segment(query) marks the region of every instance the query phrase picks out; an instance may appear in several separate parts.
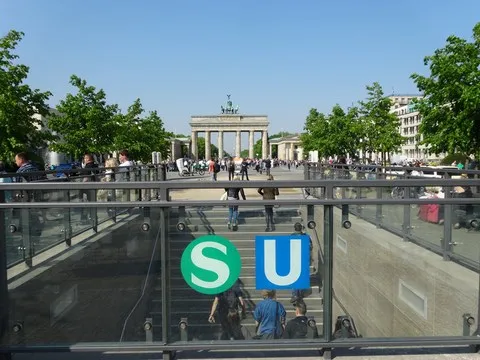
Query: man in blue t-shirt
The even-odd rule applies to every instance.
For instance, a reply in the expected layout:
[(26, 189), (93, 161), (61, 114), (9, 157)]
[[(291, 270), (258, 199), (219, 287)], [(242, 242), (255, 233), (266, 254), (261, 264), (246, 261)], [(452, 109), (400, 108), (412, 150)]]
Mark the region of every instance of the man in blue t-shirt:
[(261, 339), (274, 339), (281, 338), (285, 327), (286, 310), (276, 299), (276, 290), (263, 290), (262, 293), (263, 301), (259, 302), (254, 311), (253, 316), (256, 322), (258, 329), (256, 338)]

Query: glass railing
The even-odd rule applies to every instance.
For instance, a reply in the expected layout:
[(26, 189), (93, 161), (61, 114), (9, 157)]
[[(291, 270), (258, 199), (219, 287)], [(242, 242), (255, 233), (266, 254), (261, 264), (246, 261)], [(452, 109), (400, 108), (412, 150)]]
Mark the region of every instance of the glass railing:
[[(405, 241), (412, 241), (441, 255), (445, 258), (450, 258), (467, 266), (478, 267), (478, 253), (471, 251), (471, 244), (478, 240), (478, 232), (476, 219), (480, 217), (480, 208), (478, 204), (469, 203), (451, 205), (435, 204), (413, 204), (401, 206), (397, 205), (377, 203), (349, 206), (349, 213), (360, 217), (386, 230), (403, 237)], [(354, 179), (372, 181), (361, 187), (351, 186), (335, 188), (333, 196), (338, 199), (383, 199), (387, 200), (402, 199), (430, 199), (447, 198), (472, 199), (480, 197), (479, 187), (477, 183), (473, 183), (465, 188), (460, 186), (440, 186), (432, 185), (431, 181), (442, 178), (447, 179), (480, 179), (480, 171), (470, 170), (457, 170), (449, 168), (444, 169), (396, 167), (383, 167), (375, 165), (340, 165), (314, 164), (307, 167), (306, 178), (312, 179), (331, 180)], [(399, 180), (422, 180), (423, 184), (416, 186), (397, 186), (375, 187), (374, 179)], [(318, 198), (326, 198), (326, 193), (312, 195)], [(424, 178), (419, 174), (428, 174)], [(428, 177), (434, 173), (436, 177)]]
[[(5, 231), (9, 241), (6, 253), (8, 266), (12, 266), (23, 260), (30, 265), (32, 257), (58, 244), (70, 242), (72, 238), (88, 231), (97, 231), (97, 227), (107, 221), (115, 222), (117, 215), (127, 212), (128, 208), (113, 207), (98, 209), (94, 207), (53, 207), (45, 205), (45, 208), (39, 208), (23, 211), (16, 209), (6, 209), (4, 215), (6, 227)], [(97, 189), (83, 190), (74, 187), (63, 190), (52, 189), (46, 190), (16, 191), (6, 192), (5, 200), (12, 203), (13, 208), (15, 203), (23, 202), (50, 203), (55, 202), (80, 204), (101, 201), (113, 202), (124, 201), (147, 201), (158, 198), (158, 189), (119, 189), (107, 190), (98, 185)], [(166, 179), (167, 175), (161, 165), (157, 166), (135, 166), (126, 170), (118, 168), (98, 168), (92, 171), (85, 169), (62, 170), (61, 174), (55, 171), (35, 172), (32, 176), (40, 177), (46, 180), (34, 181), (41, 188), (41, 184), (94, 182), (99, 183), (122, 181), (130, 182), (157, 181), (161, 179)], [(16, 181), (21, 180), (16, 173), (10, 174), (0, 174), (1, 177), (7, 177)]]
[[(1, 200), (5, 191), (41, 191), (52, 195), (42, 201), (0, 203), (3, 216), (0, 222), (7, 229), (13, 215), (22, 221), (16, 232), (2, 231), (0, 244), (6, 249), (9, 267), (3, 266), (6, 279), (1, 302), (9, 305), (1, 315), (6, 326), (1, 335), (2, 348), (17, 351), (36, 346), (87, 351), (214, 349), (234, 348), (240, 350), (283, 348), (311, 349), (392, 344), (400, 345), (479, 344), (477, 325), (479, 300), (480, 246), (476, 210), (480, 199), (397, 197), (390, 196), (394, 186), (409, 191), (419, 186), (474, 186), (476, 180), (351, 180), (332, 177), (326, 180), (250, 181), (235, 184), (244, 189), (247, 200), (222, 199), (226, 188), (232, 187), (232, 182), (190, 181), (165, 182), (24, 184), (0, 185)], [(82, 220), (83, 210), (87, 214), (110, 214), (115, 220), (97, 227), (97, 232), (75, 232), (72, 225)], [(422, 206), (444, 207), (444, 222), (436, 225), (421, 219)], [(279, 194), (275, 200), (262, 200), (257, 189), (279, 187)], [(35, 221), (41, 216), (51, 223), (36, 234)], [(79, 193), (96, 193), (85, 202), (73, 200)], [(313, 189), (322, 196), (305, 198), (305, 189)], [(30, 266), (25, 266), (19, 250), (30, 255)], [(99, 202), (101, 189), (111, 193), (111, 197)], [(469, 259), (468, 266), (446, 259)], [(143, 201), (153, 193), (156, 201)]]

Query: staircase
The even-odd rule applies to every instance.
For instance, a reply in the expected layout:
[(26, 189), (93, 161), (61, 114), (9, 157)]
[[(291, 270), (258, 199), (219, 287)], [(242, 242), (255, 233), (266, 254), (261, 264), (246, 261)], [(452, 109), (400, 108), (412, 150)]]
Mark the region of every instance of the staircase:
[[(188, 318), (188, 340), (214, 340), (219, 338), (220, 330), (220, 324), (209, 324), (208, 319), (214, 296), (201, 294), (190, 288), (183, 279), (180, 268), (180, 261), (183, 250), (194, 239), (207, 234), (215, 234), (229, 239), (237, 248), (242, 258), (242, 269), (239, 281), (246, 303), (246, 318), (241, 323), (249, 329), (251, 334), (255, 335), (255, 321), (252, 314), (256, 304), (261, 301), (260, 291), (255, 290), (255, 273), (254, 242), (255, 236), (265, 234), (265, 222), (263, 208), (240, 208), (238, 227), (236, 231), (228, 230), (227, 225), (228, 208), (202, 208), (170, 209), (168, 219), (168, 240), (170, 244), (169, 260), (171, 268), (170, 275), (171, 312), (170, 323), (170, 339), (175, 340), (180, 340), (179, 321), (183, 318)], [(293, 225), (297, 222), (303, 223), (301, 211), (297, 208), (275, 208), (274, 212), (275, 230), (273, 234), (289, 235), (293, 233)], [(305, 302), (308, 309), (307, 316), (315, 318), (319, 332), (322, 333), (323, 309), (316, 276), (311, 276), (311, 291), (306, 295)], [(149, 315), (153, 320), (153, 328), (154, 340), (161, 340), (161, 309), (162, 305), (161, 294), (161, 281), (159, 276), (156, 282), (151, 302)], [(293, 307), (290, 301), (292, 292), (288, 290), (277, 291), (277, 300), (283, 304), (287, 312), (287, 321), (295, 316)], [(177, 225), (180, 221), (186, 225), (186, 229), (182, 231), (177, 230)]]

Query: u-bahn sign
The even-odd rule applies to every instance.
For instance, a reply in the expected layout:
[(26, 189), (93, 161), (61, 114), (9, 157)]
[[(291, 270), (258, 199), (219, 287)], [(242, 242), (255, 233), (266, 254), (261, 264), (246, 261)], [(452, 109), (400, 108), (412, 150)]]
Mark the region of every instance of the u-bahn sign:
[(310, 265), (310, 240), (308, 235), (271, 235), (269, 236), (256, 236), (255, 245), (256, 289), (306, 289), (310, 287), (310, 273), (309, 269)]

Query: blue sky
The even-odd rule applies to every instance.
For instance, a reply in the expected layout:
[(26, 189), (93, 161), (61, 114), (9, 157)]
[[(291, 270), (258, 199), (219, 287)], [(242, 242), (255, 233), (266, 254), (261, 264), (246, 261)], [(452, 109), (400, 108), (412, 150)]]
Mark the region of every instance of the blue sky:
[[(18, 49), (22, 62), (30, 66), (29, 84), (54, 93), (49, 105), (55, 106), (72, 89), (68, 83), (71, 74), (76, 74), (107, 93), (109, 101), (126, 109), (138, 96), (147, 110), (158, 110), (168, 130), (188, 134), (190, 115), (216, 114), (230, 93), (234, 104), (239, 104), (242, 114), (268, 114), (271, 134), (282, 131), (298, 132), (302, 130), (306, 115), (312, 106), (326, 113), (337, 103), (345, 107), (365, 97), (365, 85), (377, 81), (382, 84), (386, 93), (416, 93), (416, 87), (408, 77), (414, 72), (426, 73), (422, 58), (443, 45), (450, 33), (469, 39), (474, 24), (480, 20), (480, 0), (437, 1), (333, 0), (244, 0), (240, 1), (194, 0), (0, 0), (0, 32), (3, 36), (10, 29), (22, 30), (26, 35)], [(225, 141), (226, 151), (233, 150), (234, 136), (227, 135)], [(249, 134), (243, 134), (242, 143), (246, 143)]]

